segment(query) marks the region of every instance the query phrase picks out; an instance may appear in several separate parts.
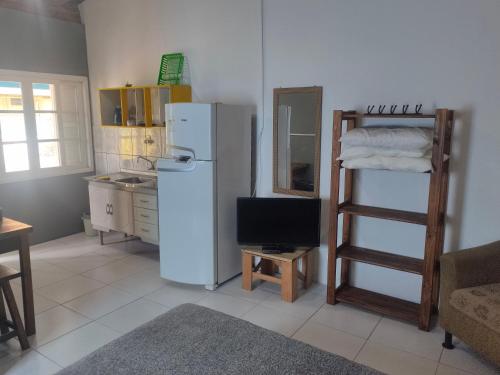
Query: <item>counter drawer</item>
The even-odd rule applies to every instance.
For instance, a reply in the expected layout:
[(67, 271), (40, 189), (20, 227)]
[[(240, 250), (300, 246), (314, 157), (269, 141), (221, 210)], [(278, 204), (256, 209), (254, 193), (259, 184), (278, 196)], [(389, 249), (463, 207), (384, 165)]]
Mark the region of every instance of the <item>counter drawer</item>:
[(134, 207), (134, 215), (135, 221), (138, 221), (142, 223), (147, 223), (152, 224), (156, 226), (158, 226), (158, 211), (156, 210), (152, 210), (139, 207)]
[(155, 195), (150, 195), (139, 193), (134, 193), (133, 196), (133, 202), (134, 206), (148, 209), (153, 210), (157, 210), (157, 196)]
[(158, 226), (156, 225), (135, 221), (135, 235), (142, 238), (150, 240), (155, 243), (158, 243), (159, 236), (158, 235)]

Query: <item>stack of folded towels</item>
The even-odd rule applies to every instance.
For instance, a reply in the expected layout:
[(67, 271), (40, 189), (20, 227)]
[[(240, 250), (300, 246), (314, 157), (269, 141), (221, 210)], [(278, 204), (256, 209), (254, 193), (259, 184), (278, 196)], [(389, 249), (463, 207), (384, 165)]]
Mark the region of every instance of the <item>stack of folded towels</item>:
[(419, 172), (427, 172), (432, 170), (431, 162), (433, 138), (433, 128), (413, 127), (364, 127), (351, 130), (341, 137), (342, 151), (338, 160), (343, 160), (342, 166), (349, 169), (382, 169)]

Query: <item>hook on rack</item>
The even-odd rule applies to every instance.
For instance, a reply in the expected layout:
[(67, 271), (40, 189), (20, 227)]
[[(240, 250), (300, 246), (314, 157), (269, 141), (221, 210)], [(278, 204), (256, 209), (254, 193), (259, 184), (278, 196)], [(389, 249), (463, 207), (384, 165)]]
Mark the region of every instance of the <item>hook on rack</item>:
[(405, 114), (406, 114), (409, 108), (409, 104), (405, 105), (403, 105), (402, 108), (402, 113)]
[(395, 113), (398, 106), (399, 105), (391, 105), (390, 109), (390, 113), (393, 114)]
[(386, 107), (386, 105), (380, 105), (378, 110), (379, 114), (383, 114), (384, 111)]
[(369, 114), (373, 113), (372, 112), (375, 107), (375, 105), (370, 106), (369, 104), (367, 108), (367, 113)]
[(421, 109), (422, 111), (423, 104), (418, 104), (420, 105), (416, 105), (415, 112), (417, 114), (421, 114)]

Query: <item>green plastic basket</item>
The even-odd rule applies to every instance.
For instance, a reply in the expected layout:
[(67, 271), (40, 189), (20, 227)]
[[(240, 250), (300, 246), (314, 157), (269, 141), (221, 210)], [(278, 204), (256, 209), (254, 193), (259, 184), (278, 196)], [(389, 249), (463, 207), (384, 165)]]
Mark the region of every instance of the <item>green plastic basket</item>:
[(165, 84), (180, 84), (182, 77), (184, 62), (184, 57), (182, 53), (172, 53), (170, 54), (164, 54), (161, 59), (161, 63), (160, 68), (158, 79), (158, 85)]

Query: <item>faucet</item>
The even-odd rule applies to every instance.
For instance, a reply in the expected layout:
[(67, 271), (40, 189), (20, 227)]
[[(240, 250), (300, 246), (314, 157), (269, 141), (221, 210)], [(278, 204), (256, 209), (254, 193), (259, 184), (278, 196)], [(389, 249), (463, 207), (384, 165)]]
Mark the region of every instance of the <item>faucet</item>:
[(143, 156), (138, 156), (137, 159), (138, 162), (141, 158), (142, 159), (146, 161), (150, 164), (150, 167), (147, 169), (150, 171), (155, 171), (156, 169), (156, 161), (151, 160)]

